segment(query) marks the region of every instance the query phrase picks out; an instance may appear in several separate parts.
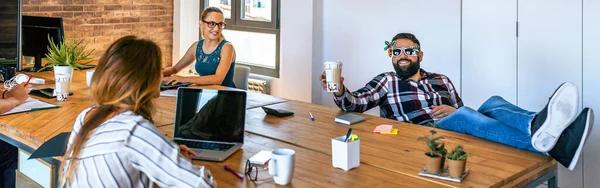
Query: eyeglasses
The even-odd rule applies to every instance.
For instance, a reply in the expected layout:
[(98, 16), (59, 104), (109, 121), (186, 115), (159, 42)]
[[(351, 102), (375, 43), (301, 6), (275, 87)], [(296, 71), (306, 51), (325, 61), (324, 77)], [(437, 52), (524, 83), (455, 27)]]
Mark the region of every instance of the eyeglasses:
[(225, 28), (226, 24), (227, 23), (222, 22), (218, 22), (208, 21), (208, 22), (203, 20), (201, 21), (207, 24), (209, 28), (215, 28), (213, 27), (218, 26), (220, 28)]
[(403, 52), (408, 56), (417, 56), (419, 51), (420, 50), (416, 48), (411, 46), (412, 47), (404, 48), (394, 48), (392, 51), (393, 56), (400, 56)]
[(245, 175), (247, 175), (250, 180), (255, 181), (257, 181), (258, 174), (258, 170), (257, 166), (249, 162), (251, 161), (247, 160), (245, 167)]

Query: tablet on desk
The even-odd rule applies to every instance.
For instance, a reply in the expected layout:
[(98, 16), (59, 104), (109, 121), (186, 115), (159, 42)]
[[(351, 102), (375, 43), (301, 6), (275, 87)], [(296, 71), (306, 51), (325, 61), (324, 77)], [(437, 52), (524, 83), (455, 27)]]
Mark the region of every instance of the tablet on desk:
[[(45, 88), (43, 89), (35, 89), (31, 90), (29, 94), (35, 96), (47, 98), (56, 98), (56, 95), (54, 93), (54, 89), (52, 88)], [(69, 92), (69, 95), (73, 95), (73, 93), (71, 92)]]

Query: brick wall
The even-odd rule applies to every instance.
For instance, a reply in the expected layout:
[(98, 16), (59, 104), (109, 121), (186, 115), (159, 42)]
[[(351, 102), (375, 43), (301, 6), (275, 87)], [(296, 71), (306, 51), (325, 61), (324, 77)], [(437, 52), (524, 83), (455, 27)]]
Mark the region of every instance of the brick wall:
[(23, 15), (62, 17), (64, 22), (65, 35), (69, 38), (74, 39), (83, 39), (89, 42), (88, 49), (95, 49), (94, 58), (98, 58), (110, 44), (120, 37), (128, 35), (135, 35), (146, 38), (151, 39), (160, 46), (163, 54), (163, 64), (170, 65), (172, 61), (173, 13), (173, 0), (22, 0)]

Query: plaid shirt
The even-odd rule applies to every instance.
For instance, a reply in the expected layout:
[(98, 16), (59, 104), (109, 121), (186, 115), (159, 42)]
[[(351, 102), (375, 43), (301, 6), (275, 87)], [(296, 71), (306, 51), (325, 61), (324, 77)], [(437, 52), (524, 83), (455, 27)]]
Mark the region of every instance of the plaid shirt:
[(334, 101), (341, 110), (358, 112), (362, 113), (376, 106), (380, 106), (380, 116), (391, 119), (412, 123), (424, 125), (438, 121), (431, 113), (432, 109), (431, 106), (438, 106), (443, 104), (458, 108), (464, 105), (462, 101), (449, 78), (441, 74), (429, 73), (421, 69), (422, 78), (417, 82), (408, 79), (398, 78), (395, 72), (389, 72), (378, 75), (362, 88), (354, 92), (350, 92), (346, 87), (345, 93), (341, 96), (334, 96)]

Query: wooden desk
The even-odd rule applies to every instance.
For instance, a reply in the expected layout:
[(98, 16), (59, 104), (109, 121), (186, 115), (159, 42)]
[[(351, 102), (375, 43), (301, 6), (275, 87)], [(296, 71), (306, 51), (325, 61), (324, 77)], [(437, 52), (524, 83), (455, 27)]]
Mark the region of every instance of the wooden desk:
[[(217, 179), (219, 187), (272, 187), (275, 185), (273, 179), (264, 168), (259, 170), (258, 181), (254, 182), (247, 179), (241, 180), (224, 170), (224, 164), (239, 172), (243, 173), (246, 160), (255, 154), (262, 150), (271, 150), (279, 148), (289, 148), (295, 150), (296, 154), (295, 169), (292, 183), (284, 187), (366, 187), (370, 186), (381, 187), (441, 187), (437, 184), (420, 180), (416, 178), (404, 176), (396, 173), (391, 173), (369, 165), (362, 165), (358, 168), (347, 172), (340, 169), (333, 168), (331, 162), (331, 155), (329, 155), (267, 138), (262, 136), (250, 133), (246, 133), (243, 148), (221, 163), (193, 160), (194, 164), (207, 166)], [(173, 131), (172, 126), (164, 126), (159, 128), (163, 132), (167, 133), (168, 137), (173, 137)]]
[[(463, 145), (467, 151), (473, 154), (468, 160), (467, 168), (472, 171), (462, 183), (456, 183), (418, 176), (418, 172), (425, 166), (425, 159), (424, 154), (427, 150), (424, 142), (416, 140), (420, 136), (429, 136), (429, 127), (405, 123), (368, 115), (362, 115), (367, 117), (367, 121), (350, 126), (361, 140), (361, 166), (374, 166), (388, 171), (450, 187), (483, 187), (524, 186), (541, 176), (556, 169), (558, 165), (552, 158), (488, 141), (471, 136), (443, 130), (438, 130), (438, 134), (445, 136), (444, 141), (448, 150), (459, 144)], [(269, 107), (285, 109), (296, 113), (293, 117), (279, 118), (268, 116), (260, 109), (251, 109), (247, 111), (246, 131), (304, 148), (331, 155), (331, 138), (342, 136), (347, 132), (348, 126), (334, 123), (334, 116), (344, 113), (338, 109), (296, 101), (274, 104)], [(399, 135), (380, 135), (372, 132), (375, 127), (382, 124), (390, 124), (399, 129)], [(316, 121), (311, 121), (308, 114), (311, 111)]]

